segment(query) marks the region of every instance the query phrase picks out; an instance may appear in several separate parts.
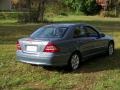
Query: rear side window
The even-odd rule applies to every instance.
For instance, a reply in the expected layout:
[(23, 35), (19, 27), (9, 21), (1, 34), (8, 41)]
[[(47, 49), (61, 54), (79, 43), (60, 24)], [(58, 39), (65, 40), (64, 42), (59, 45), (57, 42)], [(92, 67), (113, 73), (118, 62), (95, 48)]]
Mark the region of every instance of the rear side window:
[(60, 27), (58, 28), (51, 26), (47, 27), (44, 27), (39, 29), (30, 36), (33, 38), (62, 38), (67, 30), (67, 27)]

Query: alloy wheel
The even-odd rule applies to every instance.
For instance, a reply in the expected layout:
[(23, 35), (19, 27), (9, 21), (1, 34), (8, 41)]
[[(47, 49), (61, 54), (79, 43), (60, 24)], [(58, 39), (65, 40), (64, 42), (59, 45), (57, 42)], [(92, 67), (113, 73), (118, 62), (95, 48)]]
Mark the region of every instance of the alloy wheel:
[(75, 54), (73, 56), (72, 54), (71, 61), (71, 67), (74, 71), (75, 70), (79, 67), (80, 61), (79, 55)]
[(108, 52), (109, 56), (113, 54), (114, 52), (114, 45), (111, 43), (110, 43), (108, 48)]

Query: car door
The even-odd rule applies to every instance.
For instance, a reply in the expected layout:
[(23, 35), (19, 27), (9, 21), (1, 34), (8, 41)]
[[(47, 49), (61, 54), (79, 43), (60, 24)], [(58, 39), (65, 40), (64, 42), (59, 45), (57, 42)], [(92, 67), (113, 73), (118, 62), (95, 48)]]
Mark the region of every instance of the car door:
[(101, 52), (105, 50), (104, 47), (104, 42), (100, 36), (99, 32), (96, 30), (94, 30), (96, 29), (90, 26), (86, 26), (83, 28), (85, 28), (88, 39), (90, 39), (92, 44), (91, 47), (91, 54), (96, 54)]
[(85, 57), (91, 54), (92, 52), (93, 54), (92, 48), (93, 50), (93, 45), (94, 41), (93, 43), (93, 38), (89, 38), (87, 35), (86, 30), (84, 27), (85, 26), (78, 26), (76, 27), (75, 27), (73, 32), (73, 36), (75, 43), (76, 49), (79, 49), (83, 57)]

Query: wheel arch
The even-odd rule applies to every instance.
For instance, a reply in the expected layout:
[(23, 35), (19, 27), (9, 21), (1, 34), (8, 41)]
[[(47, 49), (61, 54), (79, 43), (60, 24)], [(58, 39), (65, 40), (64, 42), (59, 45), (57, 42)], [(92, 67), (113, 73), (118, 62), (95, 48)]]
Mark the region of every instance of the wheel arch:
[(114, 54), (115, 47), (114, 43), (115, 45), (114, 40), (110, 40), (108, 44), (107, 55), (110, 56), (109, 51), (109, 47), (112, 43), (113, 47), (113, 53), (111, 54)]
[[(79, 60), (81, 63), (81, 58), (82, 60), (81, 56), (81, 52), (78, 50), (76, 50), (72, 52), (68, 60), (67, 69), (69, 70), (73, 70), (70, 63), (71, 63), (71, 59), (72, 55), (74, 55), (76, 52), (78, 54), (80, 59)], [(80, 62), (79, 64), (78, 69), (80, 67)]]
[(113, 43), (114, 46), (114, 43), (115, 45), (114, 40), (110, 40), (109, 42), (110, 43), (108, 44)]
[(70, 59), (73, 54), (77, 53), (79, 55), (80, 59), (82, 59), (82, 55), (80, 51), (78, 50), (76, 50), (72, 52), (69, 58), (68, 63)]

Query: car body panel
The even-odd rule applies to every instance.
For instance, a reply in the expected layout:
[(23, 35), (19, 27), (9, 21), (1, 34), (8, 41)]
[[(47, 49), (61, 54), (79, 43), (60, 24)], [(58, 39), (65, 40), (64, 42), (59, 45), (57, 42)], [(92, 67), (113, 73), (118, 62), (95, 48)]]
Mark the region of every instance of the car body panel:
[(43, 65), (52, 65), (57, 66), (66, 65), (67, 63), (68, 57), (71, 55), (69, 53), (63, 54), (57, 54), (49, 53), (41, 52), (36, 54), (30, 53), (26, 53), (21, 51), (17, 51), (17, 60), (23, 62), (32, 64)]

